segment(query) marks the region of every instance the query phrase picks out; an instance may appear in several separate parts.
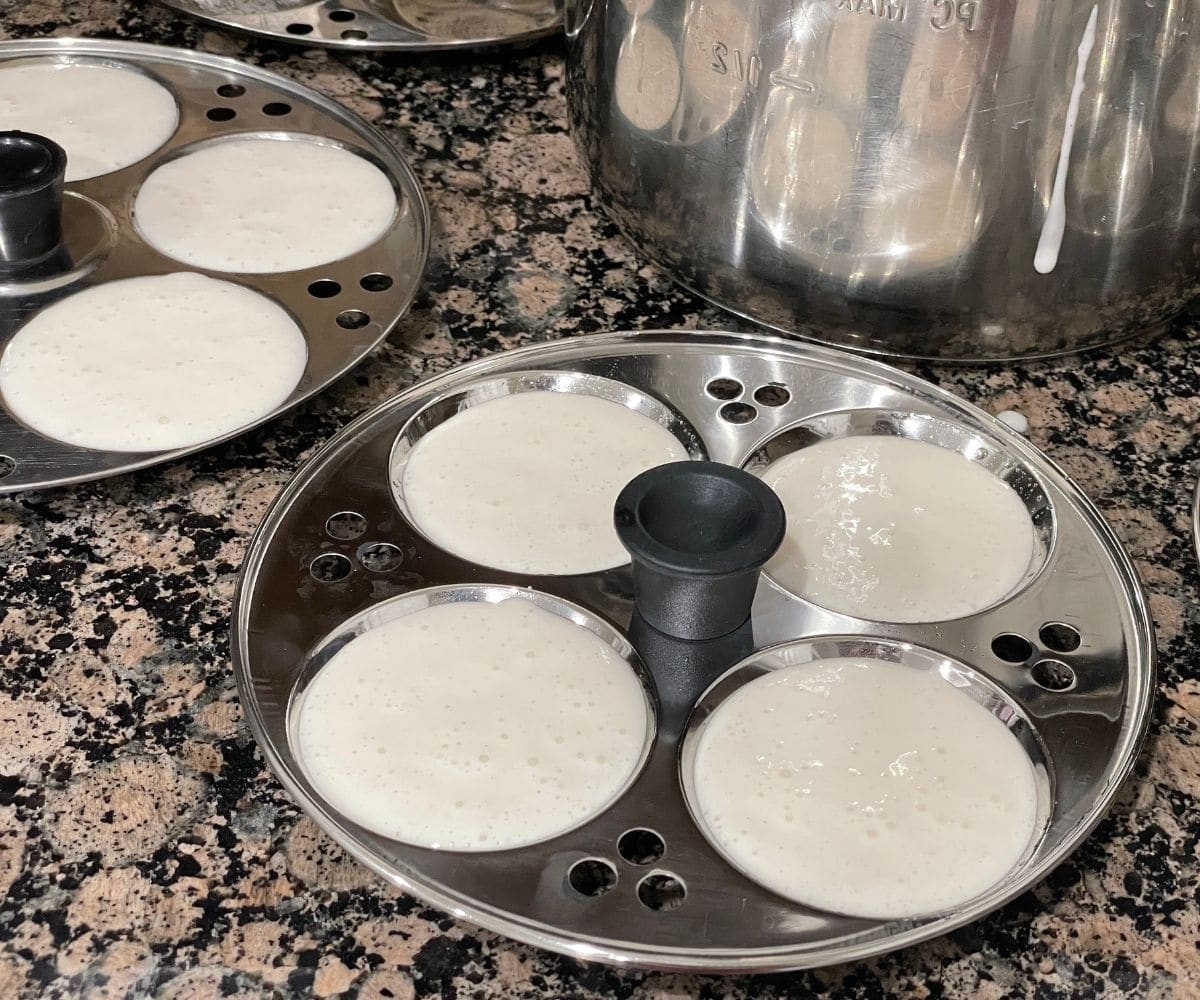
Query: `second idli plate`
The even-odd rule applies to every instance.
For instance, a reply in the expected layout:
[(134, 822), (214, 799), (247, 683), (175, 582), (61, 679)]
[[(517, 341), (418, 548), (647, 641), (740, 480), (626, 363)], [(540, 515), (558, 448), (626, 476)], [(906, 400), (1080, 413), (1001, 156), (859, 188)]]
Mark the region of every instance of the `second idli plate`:
[[(87, 481), (167, 461), (249, 430), (315, 394), (365, 358), (396, 325), (415, 295), (428, 256), (430, 223), (427, 203), (410, 167), (382, 134), (332, 100), (258, 67), (198, 52), (110, 40), (56, 39), (0, 42), (0, 110), (10, 106), (20, 129), (60, 143), (66, 152), (62, 247), (52, 260), (34, 270), (8, 268), (0, 276), (0, 493)], [(364, 211), (364, 184), (372, 195)], [(339, 223), (330, 240), (329, 219)]]

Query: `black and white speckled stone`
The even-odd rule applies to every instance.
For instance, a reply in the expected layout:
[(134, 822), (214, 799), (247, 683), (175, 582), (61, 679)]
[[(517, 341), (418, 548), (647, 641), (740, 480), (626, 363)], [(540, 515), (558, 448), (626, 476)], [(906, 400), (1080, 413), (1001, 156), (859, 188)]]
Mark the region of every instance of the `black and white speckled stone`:
[(739, 323), (677, 289), (594, 213), (565, 127), (560, 46), (551, 42), (525, 52), (415, 59), (332, 54), (238, 39), (187, 21), (153, 4), (103, 0), (0, 0), (0, 37), (99, 35), (181, 45), (243, 57), (324, 90), (376, 123), (411, 156), (441, 222), (425, 289), (387, 345), (338, 385), (282, 421), (180, 463), (79, 488), (0, 500), (0, 926), (0, 997), (561, 997), (573, 1000), (846, 997), (1200, 996), (1200, 672), (1196, 657), (1198, 573), (1191, 546), (1189, 509), (1196, 473), (1200, 383), (1188, 324), (1159, 340), (1088, 357), (1001, 368), (920, 367), (920, 373), (995, 412), (1014, 408), (1030, 418), (1030, 437), (1084, 486), (1129, 546), (1151, 597), (1162, 655), (1158, 712), (1149, 749), (1119, 805), (1078, 854), (1039, 888), (969, 929), (881, 960), (805, 974), (750, 979), (629, 974), (561, 959), (461, 926), (378, 883), (305, 820), (267, 771), (240, 716), (228, 663), (227, 621), (236, 571), (258, 517), (304, 456), (359, 411), (427, 375), (511, 345), (605, 329), (674, 326), (739, 328)]

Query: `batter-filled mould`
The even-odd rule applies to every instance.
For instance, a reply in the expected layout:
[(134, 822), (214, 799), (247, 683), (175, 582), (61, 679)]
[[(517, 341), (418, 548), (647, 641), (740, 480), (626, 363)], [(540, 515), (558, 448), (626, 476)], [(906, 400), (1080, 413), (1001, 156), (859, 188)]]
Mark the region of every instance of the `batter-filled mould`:
[(743, 466), (778, 489), (789, 512), (788, 538), (764, 572), (770, 580), (791, 594), (838, 613), (867, 620), (910, 624), (954, 619), (983, 612), (1019, 594), (1043, 571), (1054, 543), (1054, 509), (1037, 474), (990, 435), (945, 419), (918, 413), (863, 409), (830, 413), (789, 424), (756, 446)]
[(264, 295), (234, 283), (185, 272), (127, 279), (92, 286), (52, 303), (23, 325), (0, 353), (0, 398), (11, 415), (39, 434), (81, 448), (115, 452), (154, 452), (193, 447), (251, 426), (279, 407), (293, 393), (307, 365), (307, 345), (302, 332), (290, 314)]
[(649, 680), (627, 639), (609, 625), (580, 607), (536, 591), (496, 586), (453, 586), (417, 591), (382, 602), (338, 627), (315, 648), (291, 698), (291, 732), (306, 778), (326, 803), (350, 821), (388, 838), (431, 849), (467, 852), (504, 851), (564, 836), (607, 809), (635, 781), (653, 743), (655, 710)]
[(771, 891), (808, 907), (853, 916), (904, 920), (949, 911), (1003, 885), (1028, 860), (1046, 829), (1054, 793), (1046, 752), (1022, 707), (1004, 690), (962, 662), (906, 643), (880, 639), (821, 637), (768, 648), (729, 670), (700, 698), (681, 744), (680, 778), (691, 815), (706, 838), (731, 865)]
[(153, 75), (125, 62), (94, 59), (29, 58), (0, 63), (0, 127), (43, 135), (61, 144), (68, 156), (66, 181), (86, 180), (121, 170), (151, 157), (171, 139), (179, 125), (179, 107), (171, 89)]
[[(392, 225), (398, 206), (394, 185), (382, 169), (359, 151), (301, 133), (244, 133), (181, 148), (148, 175), (136, 193), (133, 214), (140, 235), (155, 250), (186, 265), (218, 271), (259, 274), (301, 271), (352, 257), (377, 243)], [(335, 298), (341, 287), (330, 279), (319, 279), (307, 286), (310, 294), (320, 298)]]
[(624, 565), (629, 560), (613, 529), (612, 508), (618, 493), (630, 479), (648, 467), (706, 455), (698, 434), (675, 410), (653, 397), (614, 380), (577, 372), (526, 372), (500, 379), (483, 381), (434, 402), (411, 419), (400, 432), (391, 456), (391, 482), (396, 501), (407, 520), (433, 543), (459, 557), (500, 570), (545, 575), (589, 573)]

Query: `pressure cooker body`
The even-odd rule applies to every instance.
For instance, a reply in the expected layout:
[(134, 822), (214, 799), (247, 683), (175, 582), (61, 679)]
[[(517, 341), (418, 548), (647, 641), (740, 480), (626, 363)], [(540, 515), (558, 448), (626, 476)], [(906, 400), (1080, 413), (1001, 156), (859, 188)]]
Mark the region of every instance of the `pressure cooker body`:
[(635, 243), (681, 282), (729, 309), (774, 327), (868, 352), (967, 359), (1044, 355), (1093, 347), (1160, 324), (1184, 308), (1200, 286), (1200, 2), (1126, 0), (669, 0), (567, 0), (568, 96), (572, 128), (601, 205)]

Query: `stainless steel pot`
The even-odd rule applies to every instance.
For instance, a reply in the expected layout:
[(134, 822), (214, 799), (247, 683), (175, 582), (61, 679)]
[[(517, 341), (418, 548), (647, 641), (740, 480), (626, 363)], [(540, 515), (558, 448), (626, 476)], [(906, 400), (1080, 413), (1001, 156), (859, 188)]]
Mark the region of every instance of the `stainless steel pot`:
[(1041, 355), (1088, 348), (1165, 322), (1200, 291), (1200, 0), (896, 0), (567, 0), (568, 95), (572, 127), (601, 205), (636, 244), (686, 285), (729, 309), (779, 329), (879, 353), (968, 359)]

